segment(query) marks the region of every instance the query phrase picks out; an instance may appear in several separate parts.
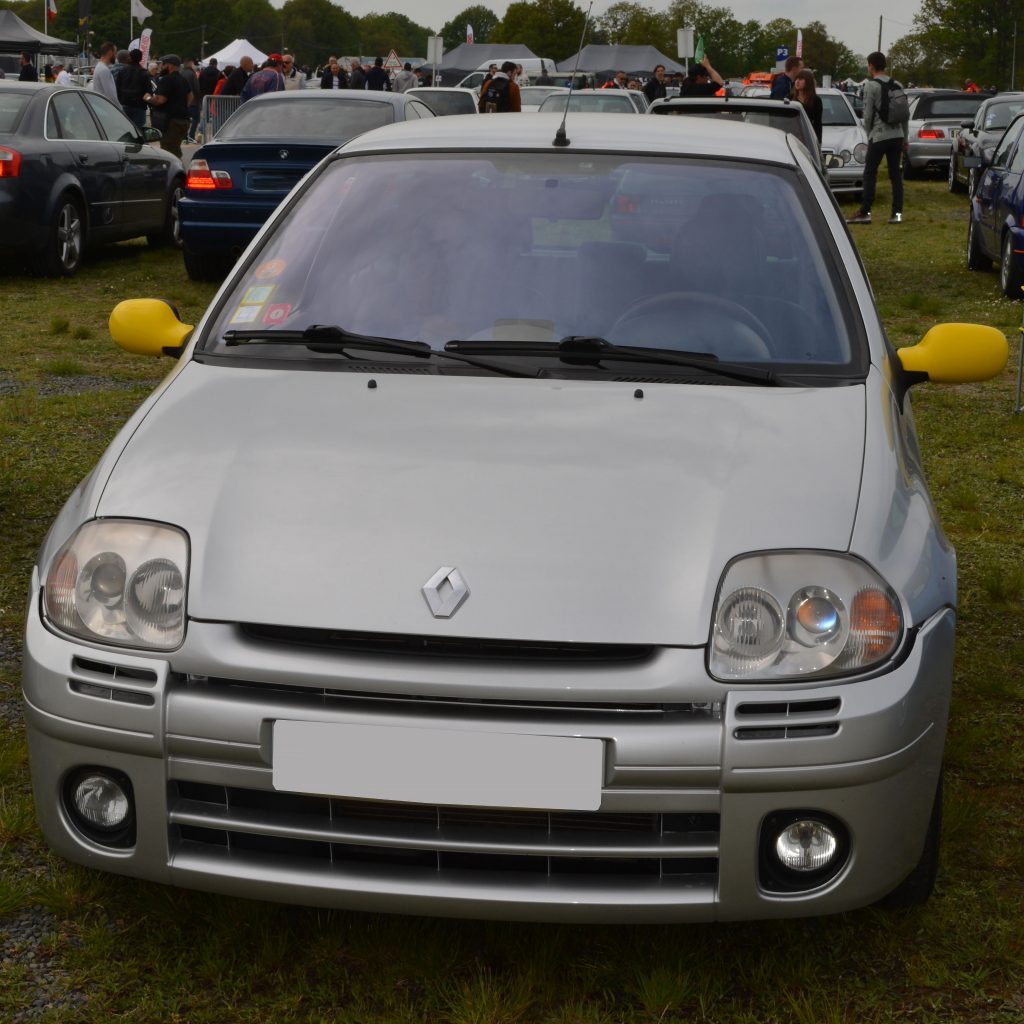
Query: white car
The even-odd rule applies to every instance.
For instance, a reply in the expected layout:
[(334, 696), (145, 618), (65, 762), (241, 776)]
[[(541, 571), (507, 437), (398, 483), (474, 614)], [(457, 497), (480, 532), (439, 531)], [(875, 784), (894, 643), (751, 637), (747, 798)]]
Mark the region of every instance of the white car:
[(413, 87), (406, 91), (406, 95), (416, 97), (424, 102), (437, 116), (471, 114), (478, 113), (478, 96), (472, 89), (455, 87), (424, 87)]
[(829, 184), (834, 193), (857, 196), (862, 192), (868, 140), (862, 122), (857, 116), (847, 94), (837, 89), (819, 87), (816, 94), (821, 98), (823, 107), (822, 128), (822, 154), (825, 162)]
[(412, 914), (577, 921), (695, 921), (793, 917), (928, 899), (938, 862), (944, 739), (953, 673), (957, 567), (924, 481), (907, 391), (918, 381), (980, 381), (1005, 367), (1008, 342), (994, 327), (944, 323), (899, 352), (886, 339), (858, 253), (811, 154), (784, 131), (702, 118), (570, 115), (431, 119), (370, 130), (320, 161), (271, 215), (194, 328), (161, 299), (126, 300), (111, 313), (111, 334), (128, 350), (177, 358), (167, 378), (135, 413), (54, 521), (33, 568), (23, 658), (23, 691), (37, 815), (46, 840), (61, 856), (94, 869), (249, 898)]

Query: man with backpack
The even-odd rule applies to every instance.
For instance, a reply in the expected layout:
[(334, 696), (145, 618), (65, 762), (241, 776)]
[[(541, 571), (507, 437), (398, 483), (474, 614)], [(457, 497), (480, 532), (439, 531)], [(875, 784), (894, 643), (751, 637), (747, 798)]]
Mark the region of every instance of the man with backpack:
[(506, 61), (496, 73), (482, 84), (478, 108), (481, 113), (502, 112), (521, 112), (521, 96), (519, 88), (512, 77), (516, 67), (514, 62)]
[(868, 55), (867, 64), (871, 80), (865, 85), (863, 124), (868, 137), (868, 144), (861, 206), (856, 215), (846, 219), (849, 224), (870, 224), (879, 166), (883, 157), (887, 160), (888, 173), (892, 188), (892, 204), (889, 224), (900, 224), (903, 219), (903, 183), (901, 169), (901, 159), (908, 130), (909, 104), (902, 87), (884, 73), (887, 64), (885, 56), (878, 51)]

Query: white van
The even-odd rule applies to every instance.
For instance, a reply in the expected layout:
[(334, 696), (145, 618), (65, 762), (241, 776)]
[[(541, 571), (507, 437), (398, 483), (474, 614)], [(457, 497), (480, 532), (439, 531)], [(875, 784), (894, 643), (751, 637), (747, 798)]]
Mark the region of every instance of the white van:
[[(555, 62), (547, 58), (524, 58), (515, 62), (522, 65), (524, 72), (530, 79), (531, 83), (546, 70), (547, 74), (553, 77), (557, 75), (555, 67)], [(481, 84), (491, 64), (497, 64), (499, 68), (504, 61), (497, 60), (483, 62), (477, 70), (469, 74), (457, 84), (462, 88), (471, 88), (478, 92)]]

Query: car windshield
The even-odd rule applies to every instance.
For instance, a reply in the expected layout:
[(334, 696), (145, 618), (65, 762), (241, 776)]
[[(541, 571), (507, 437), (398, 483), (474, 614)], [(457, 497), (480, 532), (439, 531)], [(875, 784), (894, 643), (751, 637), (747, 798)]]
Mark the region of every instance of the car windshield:
[(29, 101), (30, 96), (26, 94), (17, 94), (9, 92), (0, 92), (0, 133), (9, 133), (15, 130), (22, 114)]
[(857, 124), (858, 120), (845, 99), (840, 95), (818, 93), (822, 103), (822, 126), (848, 126)]
[(293, 98), (250, 101), (242, 104), (217, 132), (217, 141), (273, 138), (334, 138), (341, 142), (374, 128), (394, 122), (394, 107), (388, 102), (370, 102), (332, 97), (329, 101), (299, 94)]
[(802, 178), (793, 170), (740, 162), (573, 153), (553, 148), (550, 153), (369, 155), (338, 158), (328, 165), (270, 235), (221, 302), (204, 337), (203, 350), (252, 359), (331, 359), (332, 355), (293, 344), (228, 345), (224, 332), (283, 328), (291, 335), (312, 325), (335, 325), (366, 336), (424, 342), (437, 350), (454, 339), (479, 342), (560, 341), (572, 336), (598, 337), (617, 344), (706, 353), (728, 361), (803, 365), (822, 375), (838, 375), (860, 362), (843, 287), (843, 272), (823, 218)]
[[(570, 113), (590, 112), (631, 114), (638, 111), (628, 96), (618, 95), (613, 90), (605, 90), (609, 95), (570, 95), (568, 109)], [(543, 113), (562, 112), (566, 107), (565, 94), (548, 96), (541, 104), (538, 110)]]
[(425, 102), (437, 116), (467, 114), (475, 112), (476, 105), (472, 94), (463, 92), (448, 92), (440, 90), (430, 90), (424, 89), (415, 91), (414, 95)]
[(974, 116), (984, 97), (967, 95), (948, 97), (922, 97), (913, 115), (915, 119), (942, 118), (949, 118), (962, 119)]
[(1024, 99), (1013, 102), (1006, 102), (989, 105), (985, 110), (983, 127), (985, 131), (1002, 130), (1009, 126), (1015, 117), (1024, 110)]

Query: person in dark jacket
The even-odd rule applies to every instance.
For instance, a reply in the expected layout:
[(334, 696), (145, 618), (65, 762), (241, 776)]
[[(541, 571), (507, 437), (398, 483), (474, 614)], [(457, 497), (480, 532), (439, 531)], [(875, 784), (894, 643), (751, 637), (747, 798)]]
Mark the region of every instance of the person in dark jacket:
[(367, 78), (362, 66), (358, 60), (351, 61), (351, 72), (349, 76), (349, 88), (365, 90)]
[(199, 91), (201, 97), (214, 94), (216, 89), (217, 84), (223, 76), (221, 71), (218, 66), (217, 58), (210, 58), (209, 62), (200, 72), (198, 77)]
[(796, 56), (791, 56), (786, 59), (784, 72), (773, 79), (769, 98), (776, 99), (788, 99), (791, 94), (794, 80), (797, 74), (803, 67), (803, 59)]
[[(152, 88), (152, 82), (148, 74), (134, 58), (131, 51), (121, 50), (117, 55), (119, 71), (114, 78), (118, 100), (125, 114), (140, 130), (145, 127), (147, 108), (143, 98)], [(141, 51), (137, 50), (138, 55), (141, 61)]]
[(320, 85), (321, 89), (344, 89), (348, 88), (348, 79), (336, 58), (330, 61), (328, 66), (322, 76)]
[(793, 81), (793, 98), (799, 101), (804, 107), (813, 127), (820, 147), (822, 142), (822, 130), (823, 106), (821, 98), (817, 96), (815, 79), (812, 72), (806, 69), (802, 69), (798, 72)]
[(26, 52), (22, 52), (20, 56), (20, 64), (19, 81), (38, 82), (38, 74), (30, 54)]
[(242, 89), (253, 71), (253, 59), (249, 56), (245, 56), (240, 59), (239, 65), (228, 78), (220, 94), (225, 95), (241, 95)]
[(664, 65), (659, 64), (654, 69), (652, 79), (647, 82), (643, 87), (643, 91), (649, 102), (653, 103), (656, 99), (666, 98), (665, 69)]
[(367, 75), (366, 89), (376, 91), (391, 91), (390, 79), (388, 73), (383, 67), (383, 58), (375, 57), (374, 66)]

